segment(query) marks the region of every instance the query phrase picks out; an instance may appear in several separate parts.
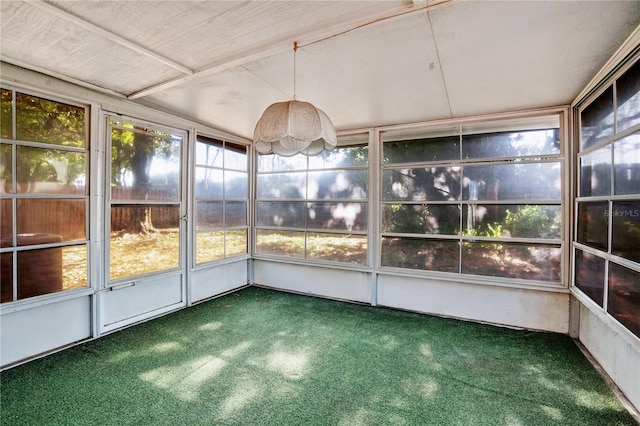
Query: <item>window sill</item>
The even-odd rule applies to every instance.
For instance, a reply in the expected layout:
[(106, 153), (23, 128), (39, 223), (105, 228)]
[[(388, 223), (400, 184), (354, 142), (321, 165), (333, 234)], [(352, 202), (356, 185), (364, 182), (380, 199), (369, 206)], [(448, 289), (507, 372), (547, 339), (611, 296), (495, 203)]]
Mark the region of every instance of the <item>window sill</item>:
[(88, 287), (84, 288), (81, 288), (42, 295), (22, 300), (11, 302), (6, 302), (0, 305), (0, 316), (11, 313), (35, 308), (68, 300), (89, 296), (95, 294), (95, 289)]

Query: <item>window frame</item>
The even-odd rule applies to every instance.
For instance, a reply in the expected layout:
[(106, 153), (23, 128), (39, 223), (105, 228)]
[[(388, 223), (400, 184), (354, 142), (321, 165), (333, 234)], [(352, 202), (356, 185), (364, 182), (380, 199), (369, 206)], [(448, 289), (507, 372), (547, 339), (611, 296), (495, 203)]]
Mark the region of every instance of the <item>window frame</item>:
[[(11, 130), (8, 138), (1, 138), (2, 146), (10, 146), (12, 176), (10, 190), (0, 192), (0, 200), (11, 202), (11, 245), (7, 247), (0, 247), (0, 255), (12, 255), (12, 292), (11, 299), (1, 303), (3, 310), (30, 304), (40, 300), (73, 297), (73, 294), (85, 293), (92, 288), (91, 253), (91, 226), (92, 206), (90, 194), (93, 177), (90, 171), (90, 165), (92, 157), (91, 124), (92, 117), (92, 104), (74, 100), (54, 94), (40, 92), (29, 88), (2, 82), (2, 90), (11, 92)], [(18, 254), (50, 249), (63, 249), (84, 246), (84, 285), (48, 292), (20, 298), (18, 290)], [(38, 141), (17, 139), (18, 106), (17, 101), (18, 93), (23, 95), (77, 108), (84, 111), (83, 146), (74, 146)], [(38, 192), (18, 191), (17, 172), (19, 147), (40, 149), (65, 153), (75, 153), (84, 155), (84, 174), (83, 191), (57, 193), (46, 191)], [(41, 243), (20, 245), (17, 240), (19, 234), (18, 223), (18, 205), (21, 200), (35, 200), (82, 201), (84, 205), (84, 238)], [(60, 265), (64, 274), (64, 259)], [(64, 275), (60, 284), (64, 287)]]
[[(260, 171), (259, 166), (260, 158), (277, 154), (255, 154), (253, 179), (255, 183), (254, 205), (252, 211), (253, 222), (252, 233), (252, 258), (260, 260), (280, 261), (316, 265), (325, 265), (340, 269), (361, 270), (371, 270), (371, 237), (373, 230), (371, 224), (371, 199), (373, 191), (371, 173), (372, 152), (371, 147), (371, 132), (366, 130), (339, 133), (337, 148), (361, 147), (367, 149), (367, 161), (362, 164), (327, 167), (314, 167), (310, 164), (314, 158), (300, 154), (289, 158), (304, 158), (305, 167), (291, 170), (276, 170)], [(366, 195), (360, 198), (309, 198), (309, 175), (314, 173), (329, 172), (333, 171), (348, 171), (363, 172), (367, 187)], [(320, 203), (338, 203), (363, 204), (366, 211), (362, 214), (366, 224), (364, 229), (343, 229), (310, 227), (308, 217), (309, 205)], [(348, 262), (331, 259), (325, 259), (310, 255), (311, 249), (310, 241), (315, 237), (327, 236), (340, 235), (352, 236), (364, 240), (365, 250), (362, 256), (363, 262)], [(304, 173), (304, 196), (295, 198), (267, 198), (259, 196), (259, 177), (280, 174)], [(302, 203), (305, 214), (303, 226), (271, 226), (258, 224), (258, 213), (259, 205), (266, 202), (281, 203)], [(268, 232), (277, 231), (299, 234), (303, 239), (302, 256), (293, 256), (258, 252), (258, 240), (260, 231)]]
[[(191, 186), (192, 190), (190, 200), (193, 217), (191, 230), (192, 242), (190, 248), (192, 253), (190, 266), (192, 270), (233, 261), (250, 258), (251, 244), (251, 204), (250, 200), (251, 192), (251, 147), (225, 138), (211, 136), (205, 133), (196, 132), (194, 137), (192, 167), (193, 173), (190, 173)], [(198, 235), (211, 232), (223, 232), (223, 256), (219, 258), (198, 262)], [(219, 197), (205, 196), (199, 196), (197, 190), (197, 174), (199, 168), (219, 171), (223, 174), (222, 193)], [(213, 226), (198, 230), (198, 201), (209, 202), (221, 202), (223, 222), (219, 227)], [(197, 163), (196, 154), (199, 137), (206, 141), (220, 143), (222, 158), (222, 165), (208, 165)], [(227, 197), (225, 190), (225, 172), (240, 172), (246, 174), (247, 191), (244, 197)], [(226, 219), (226, 202), (244, 202), (246, 207), (246, 220), (244, 225), (227, 226)], [(246, 163), (244, 170), (232, 167), (227, 167), (225, 151), (227, 144), (245, 148)], [(227, 231), (233, 232), (244, 229), (246, 237), (246, 248), (244, 253), (227, 255)]]
[[(104, 276), (104, 288), (116, 288), (143, 280), (147, 278), (180, 273), (185, 269), (186, 257), (185, 253), (186, 241), (185, 215), (186, 211), (186, 192), (185, 179), (187, 167), (186, 155), (189, 136), (187, 131), (178, 127), (173, 127), (119, 114), (105, 112), (102, 116), (102, 122), (104, 126), (105, 150), (104, 203), (104, 250), (103, 254)], [(173, 200), (145, 200), (112, 198), (110, 187), (110, 181), (112, 170), (112, 160), (111, 156), (112, 142), (111, 129), (116, 128), (127, 130), (132, 130), (119, 125), (110, 123), (129, 124), (149, 129), (153, 132), (161, 132), (169, 134), (178, 134), (182, 137), (179, 148), (180, 160), (180, 170), (177, 187), (178, 191), (177, 197)], [(178, 208), (178, 240), (179, 244), (178, 251), (178, 266), (137, 274), (131, 274), (111, 279), (111, 208), (127, 207), (132, 208), (159, 208), (172, 206)]]
[[(615, 185), (616, 171), (615, 143), (633, 135), (640, 135), (640, 122), (618, 131), (618, 105), (617, 82), (629, 71), (634, 67), (640, 66), (640, 53), (636, 51), (630, 55), (595, 87), (591, 93), (584, 96), (573, 108), (575, 134), (574, 143), (575, 153), (573, 157), (576, 173), (576, 178), (573, 221), (574, 229), (572, 241), (572, 268), (571, 291), (578, 299), (592, 310), (603, 316), (613, 323), (625, 334), (636, 340), (640, 339), (640, 335), (633, 332), (609, 312), (609, 280), (611, 267), (617, 268), (622, 267), (640, 275), (640, 263), (614, 254), (613, 235), (614, 219), (613, 221), (614, 204), (622, 202), (640, 202), (640, 192), (617, 194)], [(582, 147), (582, 112), (609, 90), (613, 92), (613, 134), (589, 146)], [(579, 241), (580, 219), (578, 214), (581, 207), (590, 203), (602, 203), (607, 205), (606, 243), (606, 249), (596, 247)], [(608, 194), (582, 194), (583, 172), (581, 165), (581, 159), (601, 149), (609, 147), (609, 157), (610, 161), (608, 165), (609, 179)], [(604, 262), (604, 274), (602, 286), (603, 300), (601, 304), (580, 288), (577, 284), (578, 273), (576, 260), (580, 253), (587, 253)]]
[[(475, 117), (470, 119), (459, 119), (445, 120), (419, 126), (394, 126), (380, 131), (379, 140), (380, 149), (379, 206), (380, 222), (378, 232), (378, 252), (382, 254), (382, 240), (386, 237), (420, 238), (430, 242), (455, 241), (459, 243), (458, 252), (458, 271), (454, 272), (386, 266), (382, 264), (382, 256), (378, 256), (376, 268), (382, 273), (399, 274), (425, 278), (429, 277), (483, 284), (488, 283), (511, 287), (532, 287), (538, 289), (561, 290), (569, 285), (566, 263), (568, 249), (567, 238), (570, 227), (566, 225), (568, 214), (568, 204), (566, 186), (567, 172), (566, 157), (567, 125), (568, 109), (561, 107), (528, 112)], [(522, 160), (529, 161), (533, 164), (554, 163), (559, 165), (560, 192), (557, 199), (534, 199), (474, 200), (464, 199), (462, 193), (455, 199), (443, 201), (392, 201), (384, 199), (384, 171), (412, 167), (483, 166), (513, 164), (523, 164)], [(384, 232), (383, 227), (383, 210), (387, 204), (458, 206), (487, 205), (551, 205), (560, 207), (560, 228), (558, 238), (463, 236), (465, 230), (462, 210), (460, 213), (458, 233), (452, 234), (414, 233), (402, 233)], [(541, 244), (559, 248), (559, 261), (558, 282), (496, 276), (468, 274), (462, 272), (464, 267), (462, 255), (464, 241), (474, 241), (482, 243), (508, 243), (536, 245)], [(480, 134), (497, 132), (516, 133), (532, 130), (550, 128), (543, 125), (557, 119), (559, 152), (546, 154), (463, 159), (463, 135), (476, 136)], [(445, 138), (452, 135), (458, 138), (459, 158), (452, 160), (422, 161), (387, 164), (384, 157), (384, 144), (404, 140)]]

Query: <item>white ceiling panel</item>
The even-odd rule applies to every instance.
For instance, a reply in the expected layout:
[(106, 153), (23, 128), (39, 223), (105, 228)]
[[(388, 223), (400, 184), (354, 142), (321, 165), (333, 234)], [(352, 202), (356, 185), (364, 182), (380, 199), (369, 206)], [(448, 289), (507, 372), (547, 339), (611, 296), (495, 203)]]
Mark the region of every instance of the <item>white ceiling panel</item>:
[(207, 78), (193, 80), (192, 82), (160, 91), (140, 99), (141, 103), (159, 106), (168, 111), (175, 111), (184, 116), (193, 118), (199, 122), (210, 125), (214, 122), (216, 128), (249, 138), (253, 137), (253, 129), (264, 109), (259, 99), (282, 99), (282, 94), (276, 89), (243, 68), (239, 67), (232, 70), (221, 72)]
[(608, 58), (639, 23), (640, 1), (614, 2), (511, 1), (496, 4), (491, 2), (460, 2), (430, 12), (453, 114), (459, 116), (570, 103)]
[(267, 105), (293, 97), (293, 41), (299, 42), (296, 79), (298, 99), (309, 101), (325, 111), (340, 130), (525, 109), (570, 103), (607, 60), (640, 23), (640, 1), (464, 1), (460, 0), (318, 1), (198, 1), (192, 0), (152, 1), (1, 1), (0, 6), (0, 56), (5, 61), (94, 87), (109, 93), (117, 92), (139, 102), (159, 107), (241, 136), (251, 137), (255, 124)]
[[(338, 129), (346, 129), (421, 120), (428, 118), (449, 118), (450, 113), (437, 58), (437, 54), (426, 13), (420, 13), (401, 19), (386, 21), (333, 38), (298, 48), (296, 82), (298, 99), (308, 101), (322, 109), (330, 116)], [(287, 54), (270, 57), (244, 66), (263, 80), (272, 83), (281, 93), (281, 99), (261, 99), (262, 110), (274, 102), (290, 99), (292, 95), (292, 63), (293, 51)]]
[(124, 94), (132, 93), (142, 85), (149, 86), (183, 75), (169, 67), (100, 35), (37, 6), (38, 2), (24, 3), (2, 1), (1, 5), (2, 23), (2, 57), (9, 60), (15, 59), (39, 69), (50, 70), (65, 76)]
[(208, 65), (219, 63), (221, 58), (231, 57), (257, 46), (269, 47), (284, 40), (286, 44), (293, 38), (324, 31), (341, 23), (358, 22), (365, 16), (377, 16), (389, 11), (406, 10), (412, 5), (412, 1), (394, 0), (380, 1), (120, 1), (100, 2), (56, 1), (51, 3), (60, 8), (98, 26), (106, 28), (127, 39), (196, 70), (205, 69)]

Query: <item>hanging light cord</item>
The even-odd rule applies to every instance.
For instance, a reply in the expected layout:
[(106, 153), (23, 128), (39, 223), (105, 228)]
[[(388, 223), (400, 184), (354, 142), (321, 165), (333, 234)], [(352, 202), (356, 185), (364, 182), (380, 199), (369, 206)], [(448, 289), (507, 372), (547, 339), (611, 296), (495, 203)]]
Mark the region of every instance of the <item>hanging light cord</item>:
[(298, 47), (298, 46), (297, 42), (294, 42), (293, 47), (294, 54), (293, 57), (293, 100), (296, 100), (296, 54)]

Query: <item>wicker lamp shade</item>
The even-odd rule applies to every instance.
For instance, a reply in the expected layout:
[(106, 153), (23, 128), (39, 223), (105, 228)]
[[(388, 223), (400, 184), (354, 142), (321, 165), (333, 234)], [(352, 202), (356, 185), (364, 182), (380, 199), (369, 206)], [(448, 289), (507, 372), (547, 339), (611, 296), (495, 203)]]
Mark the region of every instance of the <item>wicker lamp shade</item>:
[(256, 125), (253, 139), (255, 147), (258, 153), (263, 154), (273, 153), (283, 156), (292, 156), (298, 153), (302, 153), (306, 155), (316, 155), (325, 150), (331, 151), (336, 145), (337, 141), (335, 130), (328, 116), (321, 110), (309, 103), (295, 100), (284, 102), (274, 103), (267, 108)]

